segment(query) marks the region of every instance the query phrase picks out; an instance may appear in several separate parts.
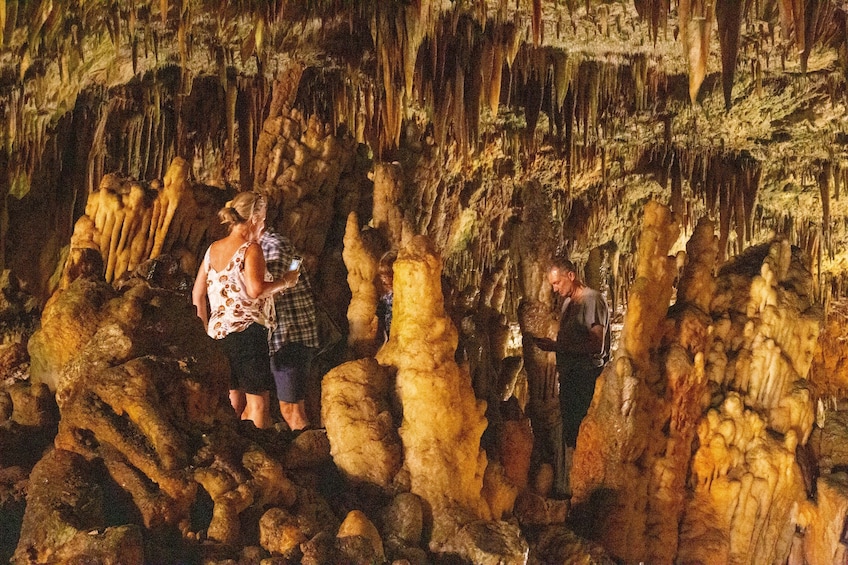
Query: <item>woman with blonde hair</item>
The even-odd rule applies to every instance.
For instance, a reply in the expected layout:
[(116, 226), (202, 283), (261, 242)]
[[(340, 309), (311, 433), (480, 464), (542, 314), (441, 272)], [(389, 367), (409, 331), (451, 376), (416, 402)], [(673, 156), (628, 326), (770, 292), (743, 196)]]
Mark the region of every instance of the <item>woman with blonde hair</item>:
[(269, 365), (268, 330), (273, 327), (275, 317), (265, 309), (274, 304), (270, 297), (277, 292), (293, 287), (297, 283), (298, 272), (292, 272), (274, 282), (267, 272), (264, 256), (258, 242), (264, 230), (267, 204), (263, 195), (252, 192), (242, 192), (219, 211), (218, 216), (229, 232), (227, 236), (212, 243), (207, 250), (197, 274), (192, 293), (192, 300), (209, 336), (220, 341), (229, 361), (231, 370), (229, 398), (236, 413), (241, 419), (251, 420), (259, 429), (270, 426), (269, 392), (273, 384)]

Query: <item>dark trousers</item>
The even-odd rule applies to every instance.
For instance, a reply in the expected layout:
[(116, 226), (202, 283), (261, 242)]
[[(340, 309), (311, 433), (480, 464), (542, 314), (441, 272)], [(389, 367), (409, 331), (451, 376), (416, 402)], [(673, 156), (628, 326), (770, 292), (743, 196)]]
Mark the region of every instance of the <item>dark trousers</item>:
[(580, 425), (588, 411), (594, 392), (596, 381), (603, 368), (594, 366), (592, 358), (587, 357), (571, 357), (558, 361), (557, 367), (560, 379), (559, 395), (563, 424), (563, 439), (566, 446), (575, 447)]
[(557, 498), (567, 498), (571, 496), (570, 480), (571, 458), (581, 423), (588, 411), (594, 391), (596, 381), (603, 367), (595, 367), (590, 358), (568, 358), (568, 360), (558, 359), (557, 369), (560, 381), (559, 391), (561, 415), (561, 420), (549, 432), (549, 441), (554, 469), (553, 496)]

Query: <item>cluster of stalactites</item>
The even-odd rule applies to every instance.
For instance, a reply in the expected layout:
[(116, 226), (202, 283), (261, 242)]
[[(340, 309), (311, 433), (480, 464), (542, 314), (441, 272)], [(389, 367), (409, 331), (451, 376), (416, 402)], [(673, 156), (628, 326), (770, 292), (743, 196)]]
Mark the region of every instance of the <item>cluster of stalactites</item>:
[[(638, 153), (636, 159), (644, 170), (654, 174), (660, 185), (670, 189), (670, 206), (679, 216), (686, 229), (691, 229), (697, 220), (686, 200), (684, 183), (688, 183), (692, 195), (704, 203), (707, 212), (718, 217), (720, 262), (726, 257), (741, 252), (744, 246), (753, 239), (755, 205), (761, 179), (762, 165), (745, 152), (714, 150), (700, 148), (694, 149), (667, 143), (635, 148)], [(670, 130), (672, 126), (669, 122), (666, 127)]]
[[(769, 17), (764, 11), (766, 3), (747, 3), (734, 0), (681, 0), (677, 6), (678, 26), (681, 31), (680, 37), (689, 75), (689, 93), (692, 104), (696, 104), (701, 85), (709, 71), (708, 66), (713, 25), (717, 24), (721, 63), (722, 83), (726, 109), (732, 106), (732, 90), (739, 51), (743, 20), (763, 21)], [(795, 2), (779, 2), (779, 24), (785, 39), (791, 39), (799, 56), (802, 71), (806, 72), (807, 62), (813, 47), (818, 42), (824, 40), (842, 25), (844, 31), (845, 19), (843, 15), (841, 25), (834, 1), (802, 0)], [(649, 19), (654, 38), (661, 22), (665, 26), (670, 7), (669, 0), (636, 0), (635, 5), (641, 17)], [(762, 13), (750, 13), (757, 10)]]
[[(598, 68), (582, 69), (589, 80), (578, 80), (582, 56), (544, 45), (539, 41), (522, 46), (523, 30), (518, 19), (508, 21), (501, 17), (482, 21), (470, 13), (441, 18), (428, 2), (416, 6), (382, 12), (372, 21), (372, 33), (378, 53), (379, 69), (378, 81), (383, 88), (375, 92), (361, 85), (351, 84), (345, 98), (371, 104), (374, 108), (351, 112), (351, 103), (336, 103), (336, 111), (345, 108), (348, 122), (378, 113), (382, 119), (347, 124), (354, 132), (365, 124), (383, 123), (377, 146), (383, 151), (397, 147), (401, 139), (403, 122), (412, 104), (433, 105), (433, 131), (436, 145), (454, 144), (462, 155), (474, 149), (480, 130), (481, 113), (486, 112), (496, 117), (503, 105), (523, 106), (528, 131), (534, 131), (540, 111), (564, 113), (573, 121), (582, 119), (583, 128), (595, 127), (605, 108), (604, 97), (618, 105), (621, 94), (637, 109), (645, 108), (656, 90), (657, 82), (643, 54), (626, 55), (633, 69), (633, 79), (619, 85), (618, 64), (599, 62)], [(534, 37), (539, 36), (541, 11), (530, 21)]]
[(835, 250), (832, 235), (832, 223), (831, 210), (832, 200), (837, 201), (848, 189), (848, 164), (844, 164), (836, 158), (833, 162), (825, 161), (818, 163), (818, 170), (812, 173), (815, 174), (820, 193), (822, 209), (822, 239), (821, 246), (823, 250), (823, 255), (833, 258)]

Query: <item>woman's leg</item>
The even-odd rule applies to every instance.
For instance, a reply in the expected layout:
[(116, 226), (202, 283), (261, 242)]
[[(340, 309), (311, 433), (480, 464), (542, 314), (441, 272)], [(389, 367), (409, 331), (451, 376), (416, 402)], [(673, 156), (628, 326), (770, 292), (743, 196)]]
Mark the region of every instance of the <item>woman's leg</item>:
[(241, 418), (251, 420), (257, 428), (264, 429), (270, 426), (270, 409), (269, 392), (266, 391), (260, 394), (246, 394), (246, 406)]
[(246, 405), (246, 397), (244, 392), (236, 389), (229, 389), (229, 396), (230, 402), (238, 418), (242, 418)]

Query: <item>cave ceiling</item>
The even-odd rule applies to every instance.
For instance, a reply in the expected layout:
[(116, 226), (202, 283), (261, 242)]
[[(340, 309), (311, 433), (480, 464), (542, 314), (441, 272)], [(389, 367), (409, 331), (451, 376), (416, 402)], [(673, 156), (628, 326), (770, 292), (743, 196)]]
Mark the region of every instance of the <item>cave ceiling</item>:
[(724, 253), (732, 254), (775, 233), (786, 234), (809, 254), (821, 280), (841, 293), (848, 240), (848, 33), (848, 2), (833, 0), (735, 0), (517, 1), (174, 0), (0, 0), (0, 115), (3, 119), (0, 188), (6, 194), (3, 263), (26, 273), (33, 255), (20, 259), (13, 250), (29, 240), (32, 224), (57, 226), (39, 241), (39, 265), (54, 263), (84, 205), (84, 195), (112, 170), (140, 179), (162, 178), (173, 155), (189, 157), (201, 182), (252, 188), (251, 156), (273, 81), (297, 68), (297, 94), (290, 99), (301, 111), (356, 136), (374, 160), (403, 160), (407, 146), (426, 139), (446, 166), (442, 172), (479, 183), (461, 201), (482, 200), (502, 179), (540, 187), (553, 199), (552, 214), (575, 253), (612, 242), (623, 251), (631, 251), (640, 207), (651, 196), (671, 204), (689, 229), (701, 214), (716, 217)]

